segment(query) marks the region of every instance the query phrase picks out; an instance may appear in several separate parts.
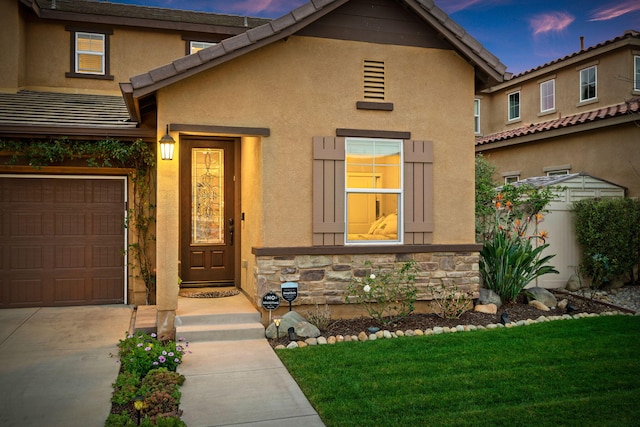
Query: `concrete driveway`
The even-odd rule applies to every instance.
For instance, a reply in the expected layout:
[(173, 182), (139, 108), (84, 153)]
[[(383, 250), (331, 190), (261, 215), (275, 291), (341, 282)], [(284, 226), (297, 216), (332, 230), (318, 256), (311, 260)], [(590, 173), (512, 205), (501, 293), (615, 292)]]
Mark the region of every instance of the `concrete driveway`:
[(130, 326), (133, 308), (123, 305), (54, 308), (0, 309), (0, 402), (0, 426), (25, 427), (31, 426), (66, 427), (72, 426), (95, 427), (103, 426), (110, 410), (111, 386), (118, 374), (117, 351), (118, 341), (124, 337)]

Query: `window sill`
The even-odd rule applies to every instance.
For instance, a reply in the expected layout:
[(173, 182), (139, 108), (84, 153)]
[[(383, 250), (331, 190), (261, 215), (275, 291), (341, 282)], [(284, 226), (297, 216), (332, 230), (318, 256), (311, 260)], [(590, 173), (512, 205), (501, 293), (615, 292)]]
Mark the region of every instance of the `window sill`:
[(517, 124), (522, 122), (522, 120), (521, 118), (517, 118), (517, 119), (508, 120), (506, 123), (507, 127), (509, 125)]
[(592, 99), (581, 101), (578, 103), (577, 103), (576, 107), (580, 107), (597, 103), (598, 102), (598, 98), (597, 97)]
[(537, 114), (539, 115), (536, 116), (541, 117), (548, 115), (554, 114), (558, 111), (555, 108), (554, 109), (543, 111)]
[(70, 78), (81, 78), (90, 79), (105, 80), (109, 80), (113, 81), (115, 76), (109, 75), (87, 74), (70, 72), (66, 72), (68, 73), (65, 73), (65, 77)]
[(365, 110), (386, 111), (393, 111), (394, 107), (394, 104), (389, 102), (374, 102), (358, 101), (356, 104), (356, 108), (359, 110)]

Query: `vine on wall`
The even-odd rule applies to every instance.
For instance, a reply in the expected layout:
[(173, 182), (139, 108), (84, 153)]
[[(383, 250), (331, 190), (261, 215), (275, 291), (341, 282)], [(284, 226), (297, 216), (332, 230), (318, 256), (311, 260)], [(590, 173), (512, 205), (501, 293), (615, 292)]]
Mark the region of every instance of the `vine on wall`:
[(132, 183), (133, 192), (125, 221), (125, 227), (133, 230), (133, 235), (127, 249), (134, 276), (142, 279), (146, 289), (146, 304), (155, 296), (155, 287), (156, 279), (152, 261), (155, 237), (155, 205), (152, 198), (155, 193), (153, 172), (156, 164), (155, 154), (148, 144), (139, 139), (132, 142), (123, 142), (109, 138), (99, 141), (77, 141), (64, 138), (49, 140), (0, 140), (0, 154), (8, 155), (5, 165), (26, 164), (36, 169), (46, 166), (59, 165), (65, 161), (82, 160), (90, 167), (112, 167), (128, 169), (128, 175)]

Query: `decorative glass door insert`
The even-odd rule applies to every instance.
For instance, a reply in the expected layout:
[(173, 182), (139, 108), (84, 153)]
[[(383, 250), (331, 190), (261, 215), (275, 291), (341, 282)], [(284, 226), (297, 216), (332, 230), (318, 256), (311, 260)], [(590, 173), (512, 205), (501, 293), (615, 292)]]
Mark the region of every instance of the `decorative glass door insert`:
[(192, 209), (192, 229), (191, 238), (192, 244), (224, 244), (225, 233), (224, 198), (224, 150), (216, 148), (192, 148)]

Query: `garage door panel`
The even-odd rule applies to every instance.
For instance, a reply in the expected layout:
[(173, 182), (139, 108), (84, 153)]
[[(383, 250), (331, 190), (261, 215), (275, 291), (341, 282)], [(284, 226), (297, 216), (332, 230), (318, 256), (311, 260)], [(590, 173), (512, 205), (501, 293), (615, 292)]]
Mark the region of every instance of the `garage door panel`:
[(58, 306), (124, 303), (125, 269), (124, 249), (125, 179), (61, 178), (24, 178), (0, 177), (0, 287), (0, 307)]

